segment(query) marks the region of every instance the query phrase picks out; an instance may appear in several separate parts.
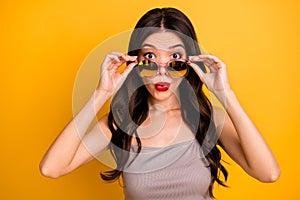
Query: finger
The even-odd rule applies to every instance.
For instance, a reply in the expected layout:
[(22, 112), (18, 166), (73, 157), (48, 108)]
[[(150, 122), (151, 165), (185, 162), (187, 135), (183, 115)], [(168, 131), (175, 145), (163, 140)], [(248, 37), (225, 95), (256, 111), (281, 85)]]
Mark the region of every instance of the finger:
[(128, 56), (130, 61), (136, 61), (138, 57), (139, 56), (132, 56), (126, 55)]
[(208, 59), (212, 61), (215, 66), (219, 69), (226, 66), (224, 62), (222, 61), (217, 57), (213, 55), (199, 55), (199, 58)]
[(189, 60), (194, 62), (208, 60), (210, 59), (206, 56), (202, 55), (197, 55), (195, 56), (189, 56)]
[(214, 64), (214, 61), (210, 58), (206, 56), (204, 57), (201, 56), (203, 55), (199, 55), (197, 56), (190, 56), (189, 59), (190, 61), (195, 62), (203, 62), (207, 65), (211, 65)]
[(109, 59), (111, 65), (112, 64), (120, 63), (122, 59), (123, 63), (120, 64), (122, 64), (126, 61), (128, 61), (128, 58), (126, 58), (125, 54), (120, 52), (112, 52), (109, 54), (108, 55)]
[(124, 53), (118, 52), (113, 51), (113, 52), (110, 53), (110, 55), (121, 56), (122, 55), (126, 55)]
[(121, 74), (121, 77), (116, 86), (116, 90), (118, 90), (124, 82), (126, 79), (128, 75), (132, 70), (137, 63), (137, 61), (131, 63), (127, 66), (126, 67)]
[(121, 62), (118, 55), (109, 54), (108, 56), (110, 65), (111, 64), (114, 64), (120, 62)]
[(123, 53), (119, 52), (111, 52), (110, 55), (119, 56), (117, 57), (121, 60), (122, 59), (126, 61), (133, 61), (137, 59), (137, 56), (133, 56), (127, 55)]
[(121, 60), (123, 60), (127, 62), (128, 61), (133, 61), (137, 60), (137, 56), (135, 56), (123, 55), (125, 54), (119, 56), (120, 61)]
[(101, 69), (101, 73), (102, 73), (107, 70), (111, 70), (113, 67), (113, 62), (115, 62), (116, 58), (118, 61), (118, 58), (114, 55), (110, 54), (107, 54), (102, 64)]
[(122, 76), (127, 77), (127, 76), (137, 64), (137, 61), (135, 61), (131, 63), (126, 66), (126, 67), (121, 74)]
[(208, 66), (213, 65), (214, 63), (214, 62), (211, 58), (207, 57), (209, 56), (201, 57), (201, 55), (197, 56), (190, 57), (192, 58), (190, 60), (194, 62), (202, 62)]
[(193, 61), (202, 61), (212, 72), (216, 72), (218, 70), (222, 68), (225, 68), (226, 66), (226, 64), (217, 57), (212, 55), (208, 55), (206, 54), (204, 55), (192, 56), (190, 60)]
[(109, 57), (109, 59), (108, 64), (108, 66), (109, 64), (108, 69), (117, 69), (123, 64), (128, 61), (130, 61), (130, 59), (125, 55), (118, 54), (118, 55), (111, 54), (107, 56)]
[(213, 66), (214, 64), (214, 63), (210, 58), (206, 57), (202, 58), (198, 56), (190, 56), (189, 59), (192, 62), (202, 62), (205, 66), (209, 68), (210, 72), (216, 72), (217, 70), (218, 69)]
[(126, 55), (122, 54), (122, 55), (119, 56), (119, 59), (123, 61), (127, 61), (125, 62), (130, 61), (130, 58)]
[(218, 67), (213, 63), (209, 62), (210, 63), (205, 65), (208, 67), (209, 71), (209, 72), (214, 73), (218, 71)]

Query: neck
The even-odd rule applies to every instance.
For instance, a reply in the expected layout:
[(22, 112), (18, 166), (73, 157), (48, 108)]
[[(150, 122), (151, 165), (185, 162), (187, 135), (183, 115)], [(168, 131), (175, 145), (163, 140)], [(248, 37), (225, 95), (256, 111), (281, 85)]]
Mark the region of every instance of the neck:
[(179, 100), (176, 95), (171, 95), (169, 98), (162, 100), (155, 99), (151, 97), (150, 97), (148, 101), (150, 111), (151, 110), (160, 110), (164, 111), (180, 109), (180, 104)]

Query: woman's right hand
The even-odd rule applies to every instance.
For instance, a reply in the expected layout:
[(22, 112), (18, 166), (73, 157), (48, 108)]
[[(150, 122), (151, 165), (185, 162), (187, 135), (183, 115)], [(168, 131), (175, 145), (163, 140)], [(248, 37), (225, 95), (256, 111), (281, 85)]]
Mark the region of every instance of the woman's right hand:
[[(97, 88), (98, 91), (103, 91), (109, 93), (107, 94), (112, 94), (120, 88), (120, 87), (123, 83), (130, 72), (137, 63), (137, 56), (131, 56), (118, 52), (111, 52), (111, 53), (107, 55), (102, 64), (101, 69), (101, 73), (99, 82)], [(128, 65), (126, 67), (121, 74), (118, 70), (118, 68), (126, 62), (128, 62), (128, 61), (132, 62)]]
[[(48, 150), (44, 156), (40, 164), (40, 169), (42, 174), (47, 177), (56, 178), (69, 173), (80, 166), (90, 161), (101, 152), (105, 150), (108, 146), (110, 141), (111, 135), (107, 120), (107, 116), (103, 117), (91, 130), (88, 129), (95, 117), (95, 114), (100, 110), (107, 100), (105, 95), (113, 94), (124, 81), (129, 73), (137, 63), (137, 56), (130, 56), (114, 52), (107, 55), (102, 65), (100, 81), (95, 92), (83, 107), (69, 123), (64, 128)], [(127, 61), (132, 61), (120, 74), (118, 71), (119, 67)], [(95, 97), (99, 97), (97, 101), (95, 101)]]

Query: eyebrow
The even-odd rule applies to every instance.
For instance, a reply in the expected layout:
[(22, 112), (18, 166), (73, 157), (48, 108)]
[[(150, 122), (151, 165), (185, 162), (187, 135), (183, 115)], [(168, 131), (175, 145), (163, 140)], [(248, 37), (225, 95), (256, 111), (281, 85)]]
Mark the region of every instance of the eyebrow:
[[(174, 49), (175, 48), (180, 47), (184, 49), (184, 45), (180, 44), (174, 44), (176, 45), (169, 46), (168, 49)], [(148, 47), (156, 49), (158, 48), (154, 46), (154, 45), (146, 43), (147, 44), (143, 44), (142, 47), (142, 48), (147, 47)]]

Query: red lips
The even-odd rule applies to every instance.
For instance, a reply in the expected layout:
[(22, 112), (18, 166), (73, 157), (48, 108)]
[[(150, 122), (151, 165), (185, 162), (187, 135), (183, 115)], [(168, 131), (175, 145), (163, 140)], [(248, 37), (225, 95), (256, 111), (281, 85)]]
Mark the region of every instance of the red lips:
[(165, 91), (169, 89), (170, 85), (170, 83), (166, 82), (159, 82), (155, 84), (155, 89), (158, 91)]

